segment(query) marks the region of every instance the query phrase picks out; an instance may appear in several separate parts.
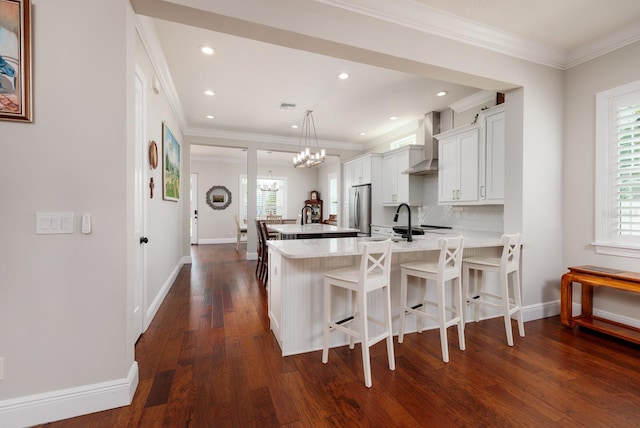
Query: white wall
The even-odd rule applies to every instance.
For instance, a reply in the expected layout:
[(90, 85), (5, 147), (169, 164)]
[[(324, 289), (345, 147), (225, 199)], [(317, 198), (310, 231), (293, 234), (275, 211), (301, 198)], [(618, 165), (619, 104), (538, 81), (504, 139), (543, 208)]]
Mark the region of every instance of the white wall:
[[(595, 236), (595, 93), (631, 82), (640, 80), (640, 42), (630, 45), (567, 71), (565, 82), (565, 142), (563, 167), (564, 211), (564, 234), (563, 257), (566, 266), (589, 264), (633, 271), (640, 271), (638, 259), (597, 254), (591, 245)], [(640, 305), (640, 296), (627, 293), (621, 293), (610, 290), (597, 290), (594, 302), (594, 308), (634, 319), (636, 325), (640, 325), (640, 317), (637, 310)], [(576, 294), (574, 301), (579, 303), (579, 298)]]
[[(146, 85), (146, 117), (145, 131), (146, 141), (156, 141), (158, 148), (159, 160), (157, 169), (146, 168), (147, 182), (153, 177), (155, 185), (153, 198), (147, 197), (147, 234), (149, 241), (145, 246), (148, 269), (146, 300), (150, 311), (146, 318), (152, 317), (162, 299), (171, 285), (179, 267), (181, 259), (188, 254), (183, 251), (183, 241), (188, 239), (188, 228), (186, 235), (183, 226), (184, 208), (189, 206), (189, 175), (188, 171), (190, 147), (186, 144), (182, 131), (168, 102), (164, 89), (160, 86), (158, 95), (151, 90), (153, 79), (156, 75), (148, 54), (138, 34), (136, 34), (135, 53), (135, 61), (138, 69), (142, 71)], [(181, 146), (181, 196), (177, 202), (163, 199), (162, 152), (162, 128), (164, 121)]]
[[(239, 193), (239, 175), (247, 175), (247, 167), (245, 163), (238, 163), (219, 161), (214, 159), (208, 160), (200, 158), (191, 161), (191, 171), (198, 174), (198, 203), (199, 207), (198, 238), (199, 243), (212, 243), (235, 242), (236, 238), (236, 228), (233, 215), (238, 213), (240, 200)], [(294, 168), (290, 164), (285, 165), (261, 161), (257, 168), (257, 177), (267, 177), (270, 169), (274, 178), (286, 177), (287, 181), (286, 200), (286, 218), (296, 218), (308, 197), (311, 190), (318, 189), (318, 184), (319, 168), (306, 169)], [(214, 210), (206, 204), (206, 192), (214, 185), (224, 185), (232, 192), (232, 203), (226, 210)], [(247, 229), (254, 228), (252, 224)]]
[[(5, 202), (0, 205), (0, 355), (4, 359), (4, 378), (0, 383), (0, 426), (6, 427), (30, 425), (128, 404), (138, 382), (132, 331), (132, 250), (140, 237), (133, 235), (134, 131), (133, 116), (136, 45), (133, 12), (127, 0), (103, 2), (32, 0), (34, 123), (0, 122), (0, 136), (5, 162), (0, 174), (0, 190)], [(181, 214), (161, 212), (152, 207), (155, 228), (169, 230), (164, 245), (157, 236), (149, 259), (160, 272), (175, 268), (182, 256)], [(35, 212), (74, 212), (74, 233), (62, 235), (35, 235)], [(85, 213), (92, 214), (93, 232), (87, 235), (80, 233), (80, 216)], [(160, 142), (158, 122), (148, 136)], [(156, 121), (155, 113), (149, 112), (149, 121)]]

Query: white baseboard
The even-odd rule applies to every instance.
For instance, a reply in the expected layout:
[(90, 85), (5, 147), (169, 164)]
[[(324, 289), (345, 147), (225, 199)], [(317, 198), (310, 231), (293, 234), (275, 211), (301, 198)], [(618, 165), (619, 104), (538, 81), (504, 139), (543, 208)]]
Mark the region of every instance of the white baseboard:
[[(593, 308), (593, 315), (599, 317), (626, 325), (631, 327), (640, 328), (640, 319), (632, 318), (609, 312)], [(581, 304), (579, 303), (573, 302), (572, 307), (572, 312), (574, 316), (581, 313)]]
[(522, 308), (524, 322), (560, 315), (560, 301), (556, 300), (558, 301), (546, 302), (534, 305), (526, 306)]
[(139, 380), (137, 362), (134, 361), (126, 378), (103, 382), (95, 384), (21, 397), (14, 399), (0, 401), (0, 426), (4, 428), (17, 428), (33, 426), (124, 406), (131, 404)]
[[(198, 239), (198, 244), (202, 245), (207, 244), (224, 244), (231, 243), (235, 244), (238, 240), (235, 238), (212, 238), (208, 239)], [(243, 242), (247, 242), (245, 241), (240, 241)]]
[(250, 260), (249, 261), (253, 260), (257, 260), (258, 258), (257, 252), (251, 253), (247, 252), (246, 255), (246, 260)]
[(143, 332), (147, 330), (165, 298), (174, 282), (183, 265), (191, 263), (191, 257), (185, 255), (171, 273), (163, 285), (160, 291), (144, 313), (145, 317), (143, 329)]

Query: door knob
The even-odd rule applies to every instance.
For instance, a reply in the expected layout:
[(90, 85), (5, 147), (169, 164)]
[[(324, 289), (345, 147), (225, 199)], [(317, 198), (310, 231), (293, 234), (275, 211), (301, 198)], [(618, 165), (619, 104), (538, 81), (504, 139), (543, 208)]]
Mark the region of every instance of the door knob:
[(144, 244), (148, 243), (148, 238), (146, 237), (140, 237), (140, 244)]

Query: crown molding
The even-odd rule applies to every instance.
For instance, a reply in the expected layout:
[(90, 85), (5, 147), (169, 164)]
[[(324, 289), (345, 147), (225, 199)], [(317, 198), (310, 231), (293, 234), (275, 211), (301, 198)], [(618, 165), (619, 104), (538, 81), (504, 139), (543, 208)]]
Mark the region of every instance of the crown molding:
[(640, 23), (636, 22), (606, 35), (594, 41), (581, 46), (570, 51), (565, 66), (565, 70), (626, 46), (640, 40)]
[(448, 106), (457, 113), (463, 112), (479, 105), (483, 103), (495, 100), (496, 94), (497, 93), (493, 91), (483, 90), (475, 93), (463, 99), (456, 101)]
[(382, 20), (423, 32), (428, 33), (550, 67), (563, 70), (567, 69), (627, 45), (640, 40), (640, 26), (637, 22), (596, 40), (569, 51), (548, 45), (460, 17), (411, 0), (395, 0), (391, 2), (384, 0), (315, 0), (318, 2)]
[(182, 107), (174, 85), (164, 53), (153, 22), (152, 18), (146, 16), (135, 14), (135, 26), (138, 34), (145, 49), (172, 111), (177, 119), (178, 125), (183, 134), (186, 127), (186, 120), (184, 116)]

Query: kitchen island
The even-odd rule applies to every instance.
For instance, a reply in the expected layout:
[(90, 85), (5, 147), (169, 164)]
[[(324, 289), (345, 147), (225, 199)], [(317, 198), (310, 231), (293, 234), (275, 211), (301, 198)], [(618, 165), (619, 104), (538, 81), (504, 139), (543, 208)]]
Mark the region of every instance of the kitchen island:
[(302, 225), (298, 224), (268, 224), (268, 229), (278, 233), (281, 239), (305, 239), (328, 238), (356, 237), (360, 229), (356, 229), (331, 225), (315, 223)]
[[(384, 238), (366, 238), (336, 238), (269, 241), (269, 265), (268, 308), (271, 328), (280, 346), (283, 356), (297, 354), (322, 349), (323, 321), (323, 275), (326, 271), (355, 265), (360, 261), (361, 248), (360, 244), (369, 240), (380, 240)], [(437, 241), (439, 237), (458, 234), (427, 234), (414, 238), (413, 242), (400, 241), (392, 243), (391, 301), (393, 332), (397, 335), (400, 313), (400, 264), (414, 260), (437, 261), (438, 254)], [(464, 256), (496, 257), (500, 255), (502, 246), (499, 233), (463, 232), (465, 239)], [(336, 319), (344, 317), (351, 305), (349, 296), (343, 289), (332, 293), (332, 311)], [(382, 294), (373, 293), (369, 298), (369, 309), (372, 314), (378, 314), (382, 305)], [(332, 337), (332, 347), (349, 343), (347, 336), (336, 332)], [(414, 317), (408, 317), (406, 331), (416, 331), (416, 325)], [(372, 326), (372, 335), (377, 334), (376, 326)], [(417, 297), (409, 293), (409, 300)], [(426, 329), (433, 325), (425, 322)], [(427, 294), (432, 300), (435, 295)], [(435, 290), (431, 286), (429, 293)]]

